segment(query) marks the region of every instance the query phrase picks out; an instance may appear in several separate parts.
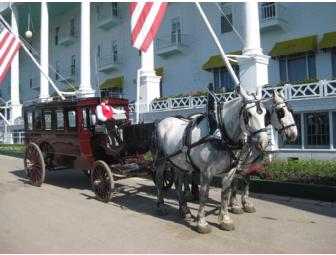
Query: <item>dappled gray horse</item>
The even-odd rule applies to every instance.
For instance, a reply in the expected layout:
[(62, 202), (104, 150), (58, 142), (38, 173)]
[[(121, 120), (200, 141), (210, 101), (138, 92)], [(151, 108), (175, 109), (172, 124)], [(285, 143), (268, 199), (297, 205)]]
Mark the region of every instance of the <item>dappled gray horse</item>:
[[(238, 177), (236, 174), (231, 186), (232, 191), (230, 201), (231, 213), (240, 214), (244, 212), (252, 213), (256, 211), (256, 210), (252, 202), (249, 198), (249, 185), (251, 172), (252, 173), (259, 170), (270, 163), (268, 158), (258, 150), (247, 144), (244, 153), (246, 154), (244, 162), (242, 162), (241, 167), (236, 173), (239, 174), (243, 177), (242, 187), (241, 206), (236, 197), (238, 182)], [(293, 141), (297, 139), (298, 131), (294, 119), (292, 109), (284, 98), (284, 95), (281, 91), (279, 95), (276, 91), (273, 91), (273, 97), (262, 101), (268, 113), (266, 119), (266, 125), (271, 124), (282, 136), (284, 141), (288, 140)]]
[[(176, 167), (177, 173), (188, 171), (194, 171), (196, 167), (200, 174), (200, 205), (197, 217), (197, 226), (196, 230), (201, 233), (209, 233), (211, 229), (205, 218), (205, 206), (208, 198), (209, 188), (213, 175), (221, 173), (223, 175), (221, 199), (221, 210), (218, 218), (220, 228), (224, 230), (230, 230), (234, 228), (233, 223), (228, 213), (228, 206), (231, 182), (236, 170), (235, 163), (235, 154), (229, 149), (227, 144), (228, 140), (235, 144), (239, 144), (242, 138), (247, 134), (251, 143), (259, 149), (263, 151), (267, 146), (268, 142), (268, 138), (265, 127), (265, 120), (266, 110), (260, 101), (261, 95), (261, 91), (259, 88), (256, 94), (248, 95), (244, 89), (240, 88), (237, 93), (241, 96), (218, 106), (218, 119), (222, 137), (226, 137), (226, 140), (221, 140), (222, 146), (215, 143), (209, 134), (208, 122), (208, 118), (203, 118), (187, 131), (190, 121), (183, 119), (172, 117), (165, 118), (158, 123), (156, 129), (155, 143), (156, 145), (153, 149), (153, 166), (156, 172), (156, 183), (158, 195), (157, 204), (157, 209), (159, 214), (164, 214), (167, 212), (164, 206), (164, 202), (162, 190), (164, 166), (165, 161), (168, 160)], [(180, 211), (186, 215), (190, 215), (190, 211), (184, 199), (182, 188), (177, 190), (179, 202)], [(185, 141), (185, 137), (189, 137), (190, 143), (186, 145)]]

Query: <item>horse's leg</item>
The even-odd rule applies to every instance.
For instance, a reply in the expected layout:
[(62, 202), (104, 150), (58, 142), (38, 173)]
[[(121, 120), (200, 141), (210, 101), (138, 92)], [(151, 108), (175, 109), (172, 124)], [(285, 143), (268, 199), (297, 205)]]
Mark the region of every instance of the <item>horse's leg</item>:
[(176, 173), (177, 175), (175, 180), (175, 184), (177, 195), (177, 196), (179, 203), (179, 212), (182, 218), (187, 219), (191, 219), (192, 217), (192, 215), (187, 205), (183, 190), (183, 185), (185, 184), (186, 180), (187, 174), (185, 171), (177, 170)]
[(200, 173), (195, 171), (193, 172), (192, 173), (192, 192), (191, 190), (193, 197), (194, 201), (199, 201), (199, 196), (200, 190), (199, 192), (200, 177)]
[(240, 204), (237, 199), (238, 180), (238, 175), (235, 175), (232, 181), (231, 186), (231, 191), (230, 202), (231, 212), (235, 214), (240, 214), (244, 213), (244, 212)]
[(192, 199), (192, 194), (190, 188), (191, 179), (188, 173), (185, 173), (184, 176), (183, 180), (181, 181), (183, 181), (184, 191), (183, 193), (186, 201), (190, 202), (194, 199)]
[(242, 196), (242, 202), (243, 210), (248, 213), (252, 213), (256, 212), (256, 210), (252, 202), (249, 198), (249, 191), (250, 175), (246, 175), (244, 179), (244, 184)]
[(211, 171), (204, 171), (200, 173), (200, 203), (197, 218), (197, 224), (196, 228), (197, 232), (202, 233), (210, 233), (211, 229), (205, 218), (205, 207), (208, 199), (210, 183), (212, 179), (212, 175)]
[(164, 205), (163, 190), (164, 173), (165, 167), (165, 162), (163, 161), (161, 161), (156, 163), (156, 170), (155, 175), (156, 173), (156, 178), (157, 198), (157, 211), (158, 215), (163, 216), (168, 214), (167, 210)]
[(220, 212), (218, 218), (220, 229), (230, 231), (230, 230), (234, 230), (235, 228), (233, 221), (230, 217), (228, 211), (228, 206), (230, 197), (231, 189), (231, 183), (233, 179), (235, 174), (236, 168), (233, 168), (227, 173), (223, 176), (222, 181), (221, 202), (221, 207)]

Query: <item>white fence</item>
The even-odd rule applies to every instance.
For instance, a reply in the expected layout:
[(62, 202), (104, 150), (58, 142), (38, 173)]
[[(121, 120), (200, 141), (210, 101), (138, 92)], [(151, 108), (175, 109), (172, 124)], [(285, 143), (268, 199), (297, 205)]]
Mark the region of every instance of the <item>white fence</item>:
[[(282, 87), (276, 87), (264, 88), (262, 91), (263, 98), (271, 97), (274, 90), (279, 91), (283, 91), (286, 99), (290, 101), (302, 99), (317, 98), (324, 98), (334, 96), (336, 96), (336, 80), (323, 80), (313, 83), (301, 84), (295, 85), (287, 84)], [(153, 101), (150, 105), (150, 112), (169, 111), (185, 109), (200, 108), (205, 106), (207, 102), (206, 96), (188, 96), (190, 97), (170, 98), (163, 100), (159, 100)], [(226, 93), (222, 93), (216, 94), (217, 98), (222, 101), (228, 101), (234, 99), (234, 92), (230, 92)], [(129, 108), (130, 112), (135, 112), (135, 103), (129, 104)]]
[(0, 133), (0, 143), (3, 144), (24, 144), (25, 133), (22, 131), (17, 131), (13, 132), (8, 132), (6, 135), (4, 132)]

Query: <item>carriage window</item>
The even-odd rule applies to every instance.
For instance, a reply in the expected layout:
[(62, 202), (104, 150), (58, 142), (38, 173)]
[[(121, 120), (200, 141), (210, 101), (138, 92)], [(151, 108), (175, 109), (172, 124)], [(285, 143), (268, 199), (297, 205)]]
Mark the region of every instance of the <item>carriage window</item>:
[(59, 110), (57, 111), (56, 112), (56, 128), (59, 129), (64, 129), (64, 115), (63, 111)]
[(41, 110), (38, 110), (34, 112), (34, 129), (42, 129), (42, 114)]
[(32, 130), (33, 128), (33, 119), (32, 112), (28, 112), (27, 115), (28, 130)]
[(83, 119), (82, 122), (82, 126), (83, 128), (87, 128), (88, 124), (87, 116), (88, 118), (87, 113), (87, 109), (83, 109), (82, 112)]
[(51, 112), (44, 112), (44, 118), (45, 126), (45, 130), (51, 130)]
[(71, 128), (76, 128), (76, 112), (75, 110), (71, 110), (69, 111), (68, 112), (68, 127)]

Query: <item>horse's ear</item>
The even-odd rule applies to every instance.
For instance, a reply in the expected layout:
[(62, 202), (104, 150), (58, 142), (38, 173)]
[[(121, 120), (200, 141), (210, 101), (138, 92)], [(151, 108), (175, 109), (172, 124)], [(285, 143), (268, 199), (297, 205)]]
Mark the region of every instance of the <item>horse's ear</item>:
[(278, 103), (282, 100), (281, 99), (279, 96), (277, 91), (275, 90), (273, 90), (273, 99), (275, 103)]
[(262, 87), (260, 86), (257, 87), (256, 95), (257, 99), (261, 100), (262, 98)]
[(248, 101), (249, 100), (253, 100), (253, 98), (247, 94), (247, 92), (244, 87), (240, 86), (239, 93), (244, 99)]
[(279, 93), (282, 98), (285, 99), (285, 96), (283, 90), (280, 90), (280, 93)]

